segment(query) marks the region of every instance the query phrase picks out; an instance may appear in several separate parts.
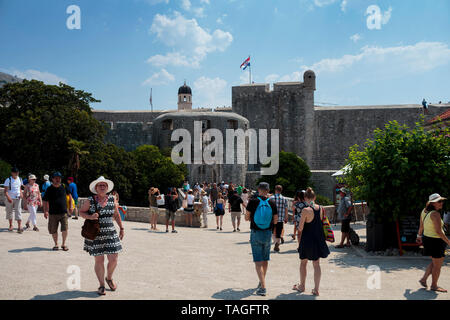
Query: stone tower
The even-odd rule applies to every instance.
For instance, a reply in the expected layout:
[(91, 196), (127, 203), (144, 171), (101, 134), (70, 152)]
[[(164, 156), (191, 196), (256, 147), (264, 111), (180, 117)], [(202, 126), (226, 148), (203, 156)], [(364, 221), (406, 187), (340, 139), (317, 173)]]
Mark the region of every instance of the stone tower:
[(183, 86), (180, 87), (178, 91), (178, 111), (181, 111), (192, 110), (192, 91), (190, 87), (186, 85), (186, 81), (185, 81)]

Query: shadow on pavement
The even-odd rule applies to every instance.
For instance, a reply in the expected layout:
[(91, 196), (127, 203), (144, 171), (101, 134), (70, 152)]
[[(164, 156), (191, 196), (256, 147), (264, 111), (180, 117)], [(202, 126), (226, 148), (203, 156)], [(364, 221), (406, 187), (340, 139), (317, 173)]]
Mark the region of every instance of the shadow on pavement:
[(316, 300), (316, 296), (312, 295), (313, 294), (308, 294), (296, 292), (292, 292), (294, 293), (285, 294), (281, 294), (279, 295), (275, 298), (272, 300)]
[[(280, 248), (281, 251), (277, 253), (280, 254), (298, 254), (298, 251), (295, 249), (290, 250), (286, 251), (282, 251)], [(276, 254), (275, 252), (274, 254)]]
[(256, 289), (238, 290), (230, 288), (228, 288), (213, 294), (212, 298), (216, 299), (227, 300), (240, 300), (251, 296), (255, 293)]
[(404, 295), (404, 297), (408, 300), (429, 300), (436, 299), (436, 298), (438, 294), (436, 292), (429, 290), (424, 289), (426, 288), (421, 288), (416, 291), (412, 292), (411, 293), (411, 289), (406, 289)]
[(88, 291), (63, 291), (58, 293), (45, 295), (37, 295), (30, 300), (67, 300), (79, 298), (96, 298), (100, 297), (96, 292)]
[(9, 232), (9, 229), (7, 228), (0, 228), (0, 232)]
[(35, 247), (30, 247), (32, 248), (28, 248), (16, 249), (10, 250), (7, 252), (13, 253), (30, 252), (48, 251), (53, 251), (53, 250), (49, 248)]

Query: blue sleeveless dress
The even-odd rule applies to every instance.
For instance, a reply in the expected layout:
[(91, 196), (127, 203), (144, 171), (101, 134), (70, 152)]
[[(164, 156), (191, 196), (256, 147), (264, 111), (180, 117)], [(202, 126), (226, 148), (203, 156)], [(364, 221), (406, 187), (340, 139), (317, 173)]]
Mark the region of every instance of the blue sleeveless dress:
[(318, 210), (314, 210), (314, 216), (313, 220), (309, 223), (305, 222), (301, 237), (300, 245), (298, 250), (300, 259), (306, 259), (314, 261), (320, 258), (326, 258), (330, 253), (329, 249), (326, 243), (322, 222), (320, 218), (320, 212), (321, 208), (320, 205)]

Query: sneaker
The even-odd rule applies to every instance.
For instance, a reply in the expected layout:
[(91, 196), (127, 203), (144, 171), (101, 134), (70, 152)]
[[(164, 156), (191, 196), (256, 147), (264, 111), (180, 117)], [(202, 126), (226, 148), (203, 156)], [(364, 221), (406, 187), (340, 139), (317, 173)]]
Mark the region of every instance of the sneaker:
[(240, 228), (237, 228), (237, 231), (240, 232)]
[(39, 231), (38, 227), (35, 226), (33, 229), (33, 231), (37, 231), (38, 232)]
[(281, 251), (280, 250), (279, 247), (279, 243), (276, 243), (274, 247), (274, 251), (277, 252)]
[(266, 288), (261, 288), (260, 286), (256, 292), (256, 294), (262, 296), (266, 296)]
[(220, 231), (222, 231), (222, 228), (220, 228)]
[(176, 230), (172, 230), (172, 233), (177, 233), (177, 231)]
[(27, 222), (24, 229), (26, 229), (30, 228), (30, 224), (28, 223)]
[(233, 232), (236, 232), (236, 229), (234, 229)]
[(217, 230), (219, 230), (219, 227), (217, 225)]
[(166, 233), (170, 232), (168, 231), (170, 230), (166, 229)]

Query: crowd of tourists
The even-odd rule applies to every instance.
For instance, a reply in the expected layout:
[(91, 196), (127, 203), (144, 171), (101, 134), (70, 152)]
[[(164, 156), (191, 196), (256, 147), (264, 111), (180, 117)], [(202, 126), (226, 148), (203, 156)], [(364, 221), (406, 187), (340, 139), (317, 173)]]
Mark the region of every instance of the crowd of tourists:
[[(121, 240), (124, 236), (124, 230), (119, 212), (119, 196), (114, 190), (114, 183), (110, 180), (100, 177), (89, 184), (91, 194), (77, 212), (78, 200), (77, 187), (72, 177), (66, 178), (67, 186), (63, 181), (61, 173), (55, 171), (50, 177), (46, 174), (42, 188), (42, 194), (34, 174), (29, 174), (26, 182), (21, 180), (18, 168), (12, 168), (11, 176), (4, 181), (6, 204), (6, 218), (9, 222), (9, 231), (13, 231), (13, 217), (18, 224), (17, 233), (23, 233), (22, 222), (22, 200), (26, 203), (29, 214), (25, 229), (33, 227), (33, 231), (39, 231), (36, 220), (37, 207), (43, 206), (44, 217), (48, 220), (48, 230), (54, 241), (53, 250), (59, 251), (58, 226), (62, 235), (61, 250), (67, 251), (68, 218), (72, 215), (74, 220), (80, 216), (85, 220), (82, 231), (84, 239), (84, 250), (94, 257), (94, 269), (99, 282), (98, 295), (105, 295), (105, 282), (113, 292), (118, 288), (112, 277), (118, 262), (118, 255), (122, 250)], [(289, 222), (289, 210), (287, 198), (282, 195), (283, 189), (282, 185), (276, 185), (271, 195), (269, 183), (261, 182), (256, 190), (249, 190), (243, 186), (230, 183), (196, 183), (192, 188), (186, 180), (180, 190), (175, 187), (169, 188), (163, 193), (156, 187), (151, 187), (148, 192), (150, 207), (150, 220), (151, 230), (156, 230), (160, 213), (165, 212), (166, 233), (171, 223), (172, 233), (177, 233), (175, 226), (176, 213), (182, 211), (186, 227), (193, 227), (193, 216), (195, 205), (199, 206), (204, 228), (208, 228), (208, 213), (215, 213), (217, 231), (222, 231), (225, 212), (228, 211), (232, 222), (233, 232), (240, 232), (242, 213), (246, 221), (250, 222), (250, 244), (256, 272), (259, 282), (256, 290), (257, 294), (263, 296), (267, 294), (266, 279), (272, 244), (274, 252), (280, 252), (280, 247), (284, 242), (285, 225)], [(293, 285), (292, 289), (304, 293), (307, 274), (307, 264), (311, 260), (314, 270), (314, 287), (311, 293), (318, 297), (321, 277), (320, 259), (328, 258), (330, 251), (326, 241), (334, 242), (334, 235), (323, 207), (316, 203), (316, 195), (312, 187), (296, 192), (292, 205), (294, 227), (292, 238), (298, 240), (299, 269), (300, 281)], [(444, 223), (440, 214), (445, 198), (433, 193), (429, 198), (420, 216), (420, 225), (417, 241), (424, 244), (424, 255), (431, 256), (432, 260), (419, 282), (422, 286), (427, 287), (427, 280), (431, 276), (432, 280), (430, 289), (439, 292), (448, 292), (437, 285), (444, 259), (446, 247), (450, 242), (443, 230)], [(341, 198), (337, 211), (341, 224), (342, 235), (340, 244), (335, 248), (350, 246), (350, 223), (353, 206), (345, 188), (339, 190)], [(120, 228), (118, 233), (115, 227), (114, 220)], [(105, 255), (108, 262), (105, 270)]]

